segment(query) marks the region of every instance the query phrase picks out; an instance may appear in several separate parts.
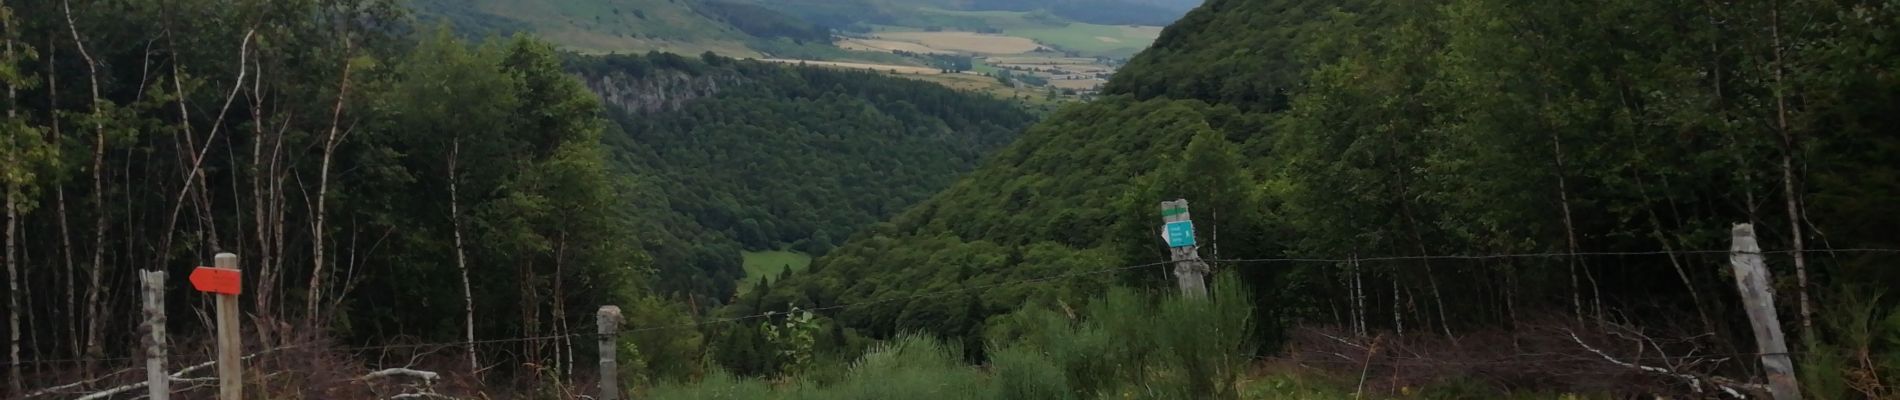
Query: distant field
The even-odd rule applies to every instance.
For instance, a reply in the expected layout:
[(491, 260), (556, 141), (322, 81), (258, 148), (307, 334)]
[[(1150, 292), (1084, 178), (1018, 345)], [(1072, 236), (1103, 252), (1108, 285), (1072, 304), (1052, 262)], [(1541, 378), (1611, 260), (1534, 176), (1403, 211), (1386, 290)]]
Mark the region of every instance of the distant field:
[(902, 51), (923, 54), (951, 54), (956, 52), (934, 48), (918, 43), (902, 41), (874, 39), (852, 38), (842, 38), (836, 42), (839, 47), (852, 50), (892, 52), (890, 51)]
[(1002, 55), (1028, 53), (1042, 47), (1036, 41), (1022, 37), (967, 32), (945, 31), (943, 32), (881, 32), (874, 35), (880, 39), (917, 43), (930, 48), (972, 53)]
[[(802, 270), (810, 264), (812, 257), (806, 253), (791, 251), (770, 251), (752, 252), (742, 252), (744, 270), (746, 274), (745, 282), (754, 283), (765, 277), (775, 278), (788, 266), (794, 271)], [(742, 291), (751, 285), (740, 285)]]
[(1127, 58), (1147, 47), (1158, 37), (1162, 28), (1149, 26), (1124, 26), (1071, 23), (1064, 26), (1054, 26), (1007, 28), (1003, 30), (1005, 34), (1029, 38), (1063, 50), (1072, 51), (1088, 56), (1103, 56), (1121, 58)]
[(877, 64), (845, 62), (778, 59), (760, 59), (760, 61), (791, 64), (800, 64), (814, 66), (856, 69), (865, 69), (883, 72), (893, 72), (901, 74), (918, 74), (931, 75), (943, 73), (941, 69), (935, 68), (899, 65)]
[(1072, 65), (1095, 64), (1097, 59), (1078, 57), (1045, 57), (1023, 56), (1014, 56), (1010, 57), (991, 57), (987, 58), (987, 62), (993, 64), (1045, 65)]

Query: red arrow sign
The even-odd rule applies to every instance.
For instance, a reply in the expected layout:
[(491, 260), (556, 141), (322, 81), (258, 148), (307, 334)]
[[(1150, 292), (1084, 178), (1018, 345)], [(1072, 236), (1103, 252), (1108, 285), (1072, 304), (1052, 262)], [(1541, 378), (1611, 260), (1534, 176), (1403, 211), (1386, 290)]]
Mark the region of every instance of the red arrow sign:
[(198, 291), (231, 295), (239, 295), (241, 291), (241, 275), (239, 270), (222, 268), (206, 267), (201, 266), (194, 269), (189, 276), (189, 280)]

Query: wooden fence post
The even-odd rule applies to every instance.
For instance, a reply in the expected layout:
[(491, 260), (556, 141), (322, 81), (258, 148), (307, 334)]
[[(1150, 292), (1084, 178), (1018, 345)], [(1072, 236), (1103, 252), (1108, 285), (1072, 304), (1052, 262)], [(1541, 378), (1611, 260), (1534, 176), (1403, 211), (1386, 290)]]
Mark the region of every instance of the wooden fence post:
[(1732, 230), (1733, 243), (1730, 258), (1733, 273), (1757, 341), (1761, 361), (1766, 371), (1770, 390), (1775, 400), (1793, 400), (1801, 398), (1798, 382), (1794, 374), (1792, 361), (1787, 349), (1774, 301), (1774, 295), (1768, 283), (1772, 280), (1764, 261), (1751, 224), (1736, 224)]
[(168, 400), (170, 391), (168, 372), (166, 368), (166, 320), (164, 302), (164, 291), (167, 272), (161, 271), (140, 271), (142, 287), (142, 311), (145, 317), (140, 326), (142, 344), (145, 351), (148, 395), (151, 400)]
[(1206, 263), (1201, 260), (1198, 254), (1198, 245), (1194, 236), (1194, 229), (1190, 218), (1187, 199), (1161, 202), (1163, 224), (1163, 238), (1170, 248), (1171, 257), (1175, 264), (1174, 273), (1184, 295), (1193, 298), (1201, 298), (1206, 296), (1206, 289), (1203, 274), (1209, 270)]
[[(239, 301), (237, 294), (217, 294), (216, 307), (217, 316), (218, 370), (220, 381), (220, 400), (241, 400), (243, 396), (243, 376)], [(215, 256), (214, 264), (217, 268), (240, 270), (238, 256), (232, 253), (220, 253)]]
[(596, 400), (619, 400), (619, 392), (617, 373), (617, 346), (616, 341), (622, 319), (621, 311), (617, 306), (608, 305), (600, 307), (597, 313), (597, 330), (599, 361), (599, 395)]

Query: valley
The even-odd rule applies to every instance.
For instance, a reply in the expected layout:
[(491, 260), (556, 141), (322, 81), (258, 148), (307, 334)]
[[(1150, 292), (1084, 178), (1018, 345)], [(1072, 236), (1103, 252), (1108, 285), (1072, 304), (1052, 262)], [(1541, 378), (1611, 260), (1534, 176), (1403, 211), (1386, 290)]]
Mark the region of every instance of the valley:
[[(815, 15), (790, 3), (753, 3), (742, 0), (598, 0), (547, 3), (512, 0), (423, 0), (419, 4), (421, 18), (450, 24), (470, 35), (532, 32), (573, 51), (591, 54), (665, 52), (691, 56), (709, 52), (729, 57), (872, 70), (937, 82), (1030, 103), (1046, 103), (1084, 98), (1096, 92), (1123, 62), (1153, 42), (1161, 30), (1157, 25), (1086, 23), (1061, 16), (1050, 8), (1023, 10), (1018, 5), (999, 9), (955, 9), (947, 7), (985, 7), (979, 4), (956, 4), (924, 0), (880, 0), (864, 6), (877, 12)], [(991, 79), (922, 78), (933, 70), (943, 73), (970, 73)], [(1103, 7), (1148, 7), (1109, 1)]]
[(1900, 2), (1609, 0), (1588, 3), (1460, 0), (679, 0), (55, 1), (0, 2), (0, 224), (0, 264), (5, 270), (0, 398), (116, 400), (193, 398), (341, 399), (978, 400), (1900, 399), (1900, 241), (1890, 228), (1900, 223)]

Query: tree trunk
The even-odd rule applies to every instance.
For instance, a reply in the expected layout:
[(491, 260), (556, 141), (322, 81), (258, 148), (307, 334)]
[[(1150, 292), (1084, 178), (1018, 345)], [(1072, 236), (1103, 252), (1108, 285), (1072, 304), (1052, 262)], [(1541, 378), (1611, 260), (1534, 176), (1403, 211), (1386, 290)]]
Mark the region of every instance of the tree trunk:
[[(76, 279), (76, 266), (73, 261), (70, 229), (67, 204), (63, 185), (52, 185), (55, 196), (55, 209), (59, 230), (59, 243), (62, 260), (61, 269), (62, 273), (58, 275), (64, 290), (62, 295), (64, 310), (61, 314), (62, 327), (66, 329), (65, 335), (68, 341), (68, 357), (78, 358), (82, 350), (81, 342), (84, 332), (76, 301), (78, 296), (75, 283)], [(55, 68), (58, 48), (55, 38), (49, 34), (47, 39), (46, 64), (48, 110), (58, 110), (58, 81)], [(50, 132), (44, 139), (50, 151), (50, 158), (61, 159), (62, 148), (59, 141), (64, 137), (59, 118), (49, 118)]]
[(1809, 293), (1809, 279), (1807, 271), (1803, 228), (1801, 222), (1803, 218), (1799, 204), (1801, 195), (1798, 189), (1793, 158), (1799, 148), (1797, 136), (1792, 131), (1788, 119), (1788, 109), (1786, 99), (1785, 72), (1786, 68), (1779, 26), (1779, 1), (1772, 3), (1770, 10), (1770, 31), (1773, 44), (1775, 95), (1777, 118), (1777, 130), (1781, 138), (1782, 150), (1780, 162), (1785, 204), (1791, 236), (1793, 256), (1798, 284), (1797, 291), (1803, 338), (1814, 338), (1812, 314), (1812, 304)]
[(73, 19), (70, 0), (62, 1), (65, 19), (75, 46), (86, 63), (90, 83), (91, 103), (90, 118), (93, 126), (95, 139), (92, 160), (92, 193), (94, 209), (93, 253), (86, 291), (87, 327), (85, 342), (86, 354), (95, 357), (104, 354), (100, 345), (100, 337), (104, 328), (103, 307), (100, 303), (105, 247), (104, 240), (107, 234), (106, 211), (104, 199), (104, 156), (106, 141), (101, 104), (102, 100), (98, 80), (97, 62), (91, 57)]
[(465, 348), (471, 374), (480, 370), (474, 340), (474, 332), (475, 328), (472, 291), (466, 257), (460, 214), (458, 183), (459, 177), (457, 170), (460, 139), (452, 139), (452, 147), (447, 163), (448, 167), (451, 217), (456, 262), (460, 277), (464, 301), (465, 323)]
[(561, 336), (556, 355), (564, 361), (556, 363), (561, 367), (563, 377), (573, 377), (573, 347), (567, 317), (565, 313), (564, 271), (564, 263), (566, 247), (566, 232), (561, 232), (556, 240), (553, 283), (553, 320), (556, 325), (556, 334)]
[(313, 246), (312, 263), (312, 271), (307, 290), (309, 294), (305, 315), (311, 325), (319, 322), (323, 278), (326, 265), (326, 236), (325, 228), (328, 185), (333, 156), (341, 140), (340, 119), (350, 87), (351, 64), (349, 59), (350, 49), (349, 40), (345, 38), (345, 49), (343, 57), (343, 68), (333, 109), (331, 127), (323, 142), (319, 173), (319, 183), (315, 201), (315, 209), (311, 212), (313, 221), (311, 230)]
[(1660, 222), (1660, 218), (1653, 208), (1648, 205), (1652, 203), (1647, 191), (1647, 186), (1640, 173), (1632, 173), (1633, 179), (1638, 184), (1638, 192), (1642, 194), (1644, 209), (1652, 227), (1652, 235), (1662, 246), (1672, 266), (1691, 297), (1693, 304), (1706, 331), (1710, 333), (1716, 332), (1712, 320), (1707, 313), (1703, 302), (1695, 285), (1688, 274), (1676, 250)]
[[(21, 393), (25, 390), (22, 370), (20, 345), (22, 334), (20, 323), (21, 314), (26, 313), (21, 304), (21, 277), (18, 272), (16, 229), (17, 225), (20, 184), (8, 177), (6, 182), (5, 209), (6, 216), (5, 239), (5, 263), (9, 292), (9, 369), (8, 377), (10, 393)], [(38, 139), (17, 138), (18, 132), (3, 132), (5, 143), (6, 169), (25, 168), (18, 156), (25, 141)], [(18, 117), (13, 102), (17, 100), (16, 89), (12, 82), (7, 82), (7, 122), (11, 123)], [(13, 38), (7, 37), (4, 60), (9, 63), (14, 62), (15, 50)], [(13, 26), (10, 17), (0, 20), (0, 29), (11, 30)]]
[(1392, 315), (1395, 332), (1399, 337), (1404, 335), (1404, 327), (1401, 316), (1401, 312), (1402, 306), (1400, 302), (1400, 294), (1398, 282), (1397, 270), (1394, 268), (1393, 273), (1390, 279), (1391, 283), (1392, 291), (1391, 305), (1392, 309)]

